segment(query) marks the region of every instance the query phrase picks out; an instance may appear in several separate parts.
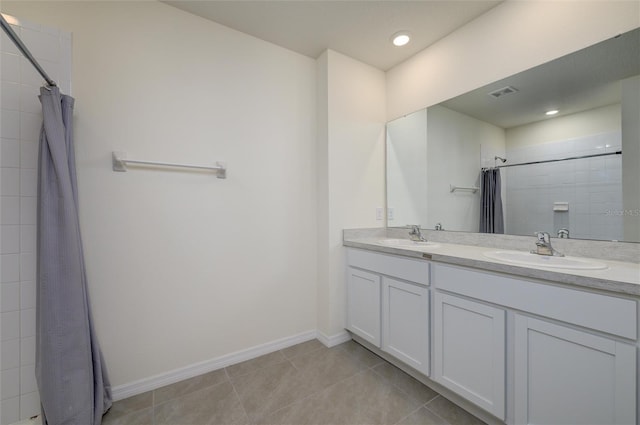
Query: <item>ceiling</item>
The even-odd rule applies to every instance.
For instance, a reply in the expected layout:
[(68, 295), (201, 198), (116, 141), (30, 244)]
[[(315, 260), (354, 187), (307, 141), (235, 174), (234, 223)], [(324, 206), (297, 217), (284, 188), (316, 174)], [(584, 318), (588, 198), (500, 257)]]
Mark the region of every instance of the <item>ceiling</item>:
[[(402, 62), (499, 4), (504, 0), (415, 0), (411, 1), (399, 0), (384, 1), (364, 0), (348, 1), (314, 0), (276, 1), (269, 0), (255, 1), (180, 0), (163, 2), (182, 10), (267, 41), (315, 59), (326, 49), (331, 49), (385, 71)], [(402, 30), (411, 32), (412, 40), (407, 46), (394, 47), (389, 40), (393, 34)]]
[[(509, 128), (546, 119), (544, 113), (552, 108), (561, 111), (557, 116), (567, 115), (603, 106), (620, 103), (621, 95), (619, 80), (640, 74), (640, 28), (565, 56), (443, 102), (442, 105), (457, 111), (503, 128)], [(514, 87), (517, 92), (494, 98), (489, 93), (508, 86)]]

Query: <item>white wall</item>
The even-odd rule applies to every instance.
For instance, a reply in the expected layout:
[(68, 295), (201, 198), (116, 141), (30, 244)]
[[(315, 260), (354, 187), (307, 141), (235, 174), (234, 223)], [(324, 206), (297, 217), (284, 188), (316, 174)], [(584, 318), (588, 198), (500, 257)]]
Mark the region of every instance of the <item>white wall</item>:
[(390, 120), (428, 106), (433, 105), (466, 92), (596, 43), (640, 26), (640, 1), (506, 1), (399, 65), (387, 71), (387, 119)]
[(480, 207), (480, 191), (475, 192), (461, 190), (450, 192), (450, 185), (466, 187), (480, 187), (480, 169), (484, 166), (493, 166), (493, 161), (488, 162), (486, 158), (492, 158), (496, 155), (503, 156), (505, 143), (503, 129), (444, 107), (436, 105), (427, 109), (428, 171), (428, 192), (430, 200), (428, 207), (428, 222), (424, 224), (426, 228), (433, 229), (436, 223), (441, 223), (445, 230), (452, 230), (477, 232), (479, 227)]
[[(1, 276), (0, 307), (2, 327), (1, 335), (0, 425), (7, 425), (28, 418), (41, 412), (35, 377), (36, 261), (36, 218), (38, 142), (42, 120), (41, 107), (38, 97), (43, 79), (23, 57), (3, 31), (0, 36), (1, 66), (0, 80), (1, 120), (1, 167), (0, 260)], [(29, 46), (33, 54), (43, 65), (49, 74), (65, 92), (69, 92), (71, 73), (71, 34), (21, 20), (12, 20), (9, 16), (13, 29)]]
[(395, 120), (387, 124), (386, 143), (386, 163), (387, 205), (393, 215), (389, 217), (388, 226), (392, 227), (405, 226), (411, 224), (425, 225), (429, 224), (427, 217), (427, 184), (428, 180), (427, 151), (427, 111), (423, 109)]
[(507, 148), (512, 152), (518, 149), (537, 144), (545, 144), (551, 142), (613, 131), (620, 131), (621, 121), (621, 104), (614, 104), (569, 115), (550, 118), (532, 123), (506, 129), (506, 138)]
[(326, 125), (326, 130), (319, 130), (318, 188), (318, 210), (320, 227), (327, 236), (320, 236), (318, 244), (318, 258), (321, 263), (318, 289), (319, 331), (330, 338), (344, 332), (345, 320), (345, 253), (342, 244), (342, 231), (346, 228), (371, 227), (383, 227), (384, 221), (376, 221), (375, 208), (384, 206), (384, 151), (385, 111), (384, 107), (385, 87), (385, 77), (383, 72), (329, 49), (318, 60), (318, 87), (325, 91), (317, 93), (327, 98), (317, 101), (321, 109), (318, 113), (320, 127)]
[(317, 215), (317, 263), (318, 279), (316, 304), (317, 312), (317, 326), (327, 337), (331, 334), (332, 322), (330, 303), (331, 293), (330, 253), (329, 186), (329, 98), (328, 94), (329, 80), (329, 51), (325, 51), (316, 61), (316, 118), (317, 130), (316, 153), (316, 181), (317, 197), (316, 201)]
[[(74, 33), (73, 65), (80, 210), (91, 300), (98, 334), (113, 383), (116, 387), (274, 340), (316, 329), (316, 300), (315, 61), (157, 2), (2, 2), (2, 11)], [(118, 174), (111, 170), (110, 154), (117, 149), (137, 158), (208, 164), (220, 159), (228, 162), (228, 178), (224, 181), (203, 173), (140, 169)], [(372, 173), (382, 168), (376, 163)]]

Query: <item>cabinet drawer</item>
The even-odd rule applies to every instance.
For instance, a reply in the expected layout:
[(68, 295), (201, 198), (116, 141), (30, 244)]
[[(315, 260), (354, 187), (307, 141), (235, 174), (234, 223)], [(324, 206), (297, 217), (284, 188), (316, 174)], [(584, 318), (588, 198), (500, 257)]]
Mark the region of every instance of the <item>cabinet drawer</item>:
[(425, 261), (421, 260), (376, 253), (363, 250), (353, 249), (347, 249), (347, 262), (349, 266), (360, 268), (425, 285), (429, 285), (429, 263)]
[(465, 268), (438, 264), (433, 264), (433, 283), (437, 288), (546, 317), (635, 340), (637, 336), (637, 302), (633, 300), (592, 293), (523, 280), (487, 272), (482, 272)]

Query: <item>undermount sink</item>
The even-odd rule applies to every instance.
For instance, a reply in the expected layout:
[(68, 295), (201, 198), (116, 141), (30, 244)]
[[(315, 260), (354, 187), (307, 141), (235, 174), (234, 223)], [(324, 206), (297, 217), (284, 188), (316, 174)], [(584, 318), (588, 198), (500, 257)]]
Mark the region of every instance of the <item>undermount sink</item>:
[(394, 247), (411, 248), (436, 248), (440, 246), (439, 244), (427, 241), (414, 241), (407, 239), (399, 239), (391, 238), (389, 239), (383, 239), (379, 241), (380, 244)]
[(581, 270), (599, 270), (609, 268), (606, 264), (587, 259), (572, 257), (549, 256), (539, 255), (527, 252), (517, 251), (489, 251), (482, 254), (487, 257), (496, 260), (511, 263), (532, 266), (537, 266), (551, 268)]

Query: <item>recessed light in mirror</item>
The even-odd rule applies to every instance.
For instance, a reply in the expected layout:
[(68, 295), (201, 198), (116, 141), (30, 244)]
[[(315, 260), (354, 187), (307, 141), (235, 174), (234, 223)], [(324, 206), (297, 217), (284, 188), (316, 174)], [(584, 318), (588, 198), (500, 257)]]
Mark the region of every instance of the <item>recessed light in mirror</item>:
[(394, 46), (399, 47), (403, 46), (409, 43), (410, 39), (410, 34), (406, 31), (402, 31), (394, 34), (391, 38), (391, 40), (394, 45)]
[(550, 116), (556, 115), (559, 111), (557, 110), (550, 110), (546, 112), (545, 115)]

